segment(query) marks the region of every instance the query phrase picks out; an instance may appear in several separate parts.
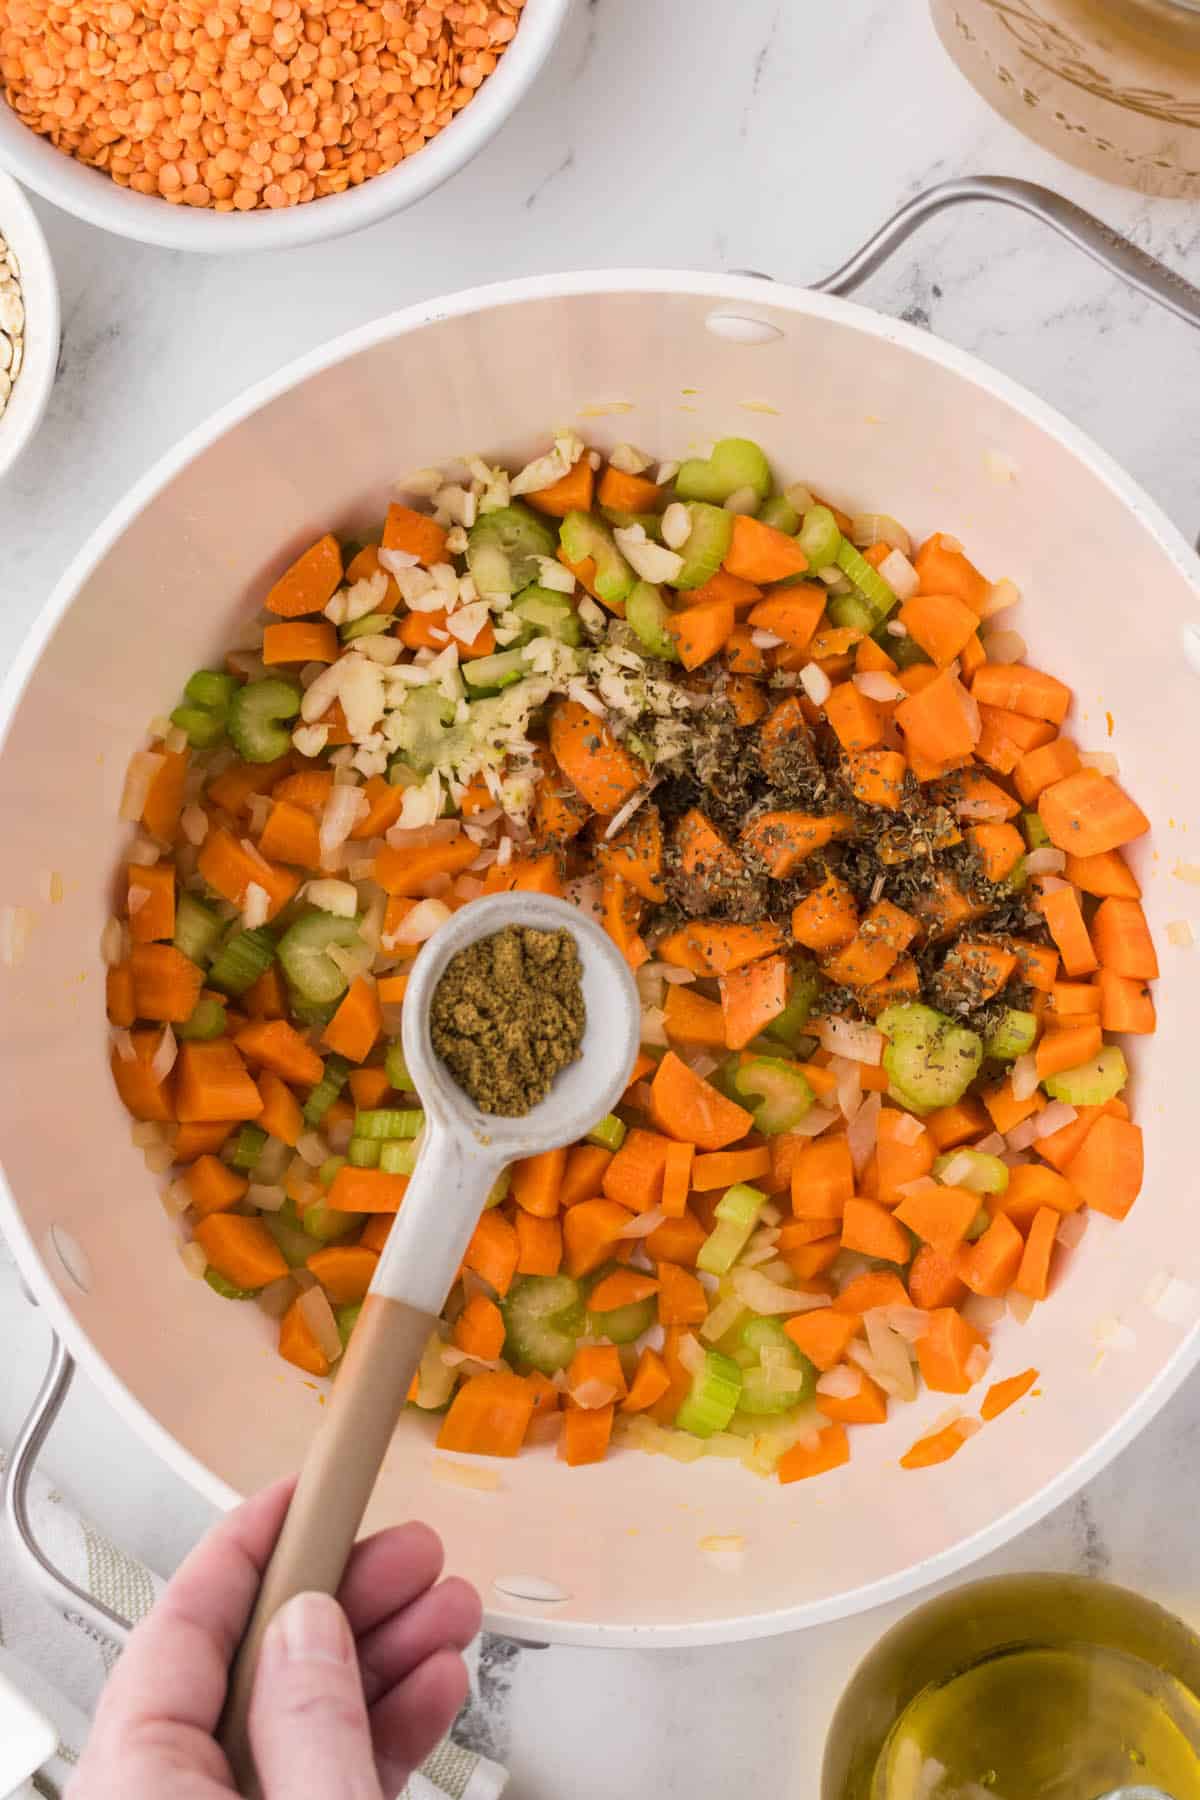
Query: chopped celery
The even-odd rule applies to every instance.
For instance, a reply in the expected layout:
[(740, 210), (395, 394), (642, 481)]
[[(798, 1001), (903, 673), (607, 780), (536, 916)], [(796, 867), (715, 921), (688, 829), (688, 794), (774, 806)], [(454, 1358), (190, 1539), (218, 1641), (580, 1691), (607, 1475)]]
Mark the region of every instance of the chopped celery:
[(385, 1070), (390, 1086), (399, 1091), (414, 1091), (414, 1086), (405, 1061), (402, 1046), (398, 1039), (388, 1043), (385, 1055)]
[(185, 700), (197, 706), (225, 713), (240, 685), (235, 677), (223, 671), (199, 670), (190, 677), (184, 688)]
[(782, 1058), (771, 1056), (757, 1056), (735, 1068), (732, 1079), (736, 1098), (751, 1105), (756, 1129), (767, 1136), (793, 1130), (814, 1103), (813, 1091), (807, 1079), (798, 1067)]
[(850, 628), (870, 634), (875, 622), (875, 611), (862, 596), (856, 593), (840, 593), (831, 595), (827, 603), (827, 612), (831, 624), (840, 628)]
[(986, 1204), (981, 1204), (965, 1235), (965, 1242), (975, 1242), (986, 1233), (992, 1222), (992, 1215)]
[(626, 529), (632, 526), (641, 526), (647, 537), (656, 542), (661, 542), (661, 515), (656, 513), (633, 512), (602, 506), (600, 510), (602, 516), (609, 525)]
[(461, 671), (470, 693), (497, 693), (523, 679), (528, 672), (529, 666), (521, 648), (514, 648), (470, 660), (463, 664)]
[(1009, 1182), (1008, 1166), (997, 1156), (969, 1149), (957, 1148), (936, 1157), (933, 1166), (933, 1176), (942, 1181), (949, 1166), (965, 1162), (968, 1166), (961, 1172), (956, 1172), (953, 1185), (978, 1193), (1000, 1193), (1007, 1189)]
[(801, 525), (801, 515), (786, 495), (778, 494), (767, 498), (760, 507), (757, 516), (760, 522), (768, 525), (789, 535), (796, 535)]
[(833, 561), (851, 581), (871, 607), (876, 626), (885, 621), (898, 602), (898, 597), (878, 572), (846, 538), (842, 538)]
[(597, 596), (608, 605), (623, 603), (636, 586), (637, 576), (618, 548), (612, 534), (602, 520), (581, 511), (571, 511), (564, 517), (560, 530), (560, 541), (564, 554), (573, 565), (591, 558), (595, 564), (593, 583)]
[(873, 632), (874, 639), (891, 657), (901, 671), (920, 664), (929, 664), (931, 660), (914, 638), (909, 635), (898, 637), (893, 636), (881, 627)]
[(349, 1062), (337, 1055), (330, 1055), (325, 1062), (321, 1079), (311, 1090), (303, 1110), (305, 1124), (314, 1129), (320, 1125), (329, 1109), (338, 1098), (347, 1081), (350, 1071)]
[(349, 979), (326, 952), (333, 947), (345, 950), (360, 949), (359, 920), (314, 909), (293, 923), (279, 941), (278, 955), (289, 984), (303, 1000), (323, 1005), (339, 999), (349, 987)]
[(582, 639), (582, 629), (577, 612), (570, 599), (562, 593), (533, 584), (514, 601), (512, 611), (536, 633), (550, 636), (571, 646), (578, 646)]
[(417, 1370), (417, 1391), (414, 1403), (421, 1410), (437, 1412), (445, 1410), (451, 1398), (457, 1379), (457, 1371), (445, 1362), (442, 1353), (447, 1345), (436, 1330), (428, 1339)]
[(193, 962), (202, 965), (208, 961), (225, 930), (225, 923), (217, 911), (185, 890), (178, 894), (173, 945)]
[(513, 1362), (551, 1375), (568, 1364), (587, 1323), (582, 1290), (579, 1283), (564, 1275), (544, 1276), (527, 1275), (517, 1278), (501, 1305), (506, 1327), (505, 1352)]
[(184, 1040), (209, 1040), (222, 1036), (226, 1028), (227, 1017), (224, 1003), (214, 995), (201, 993), (189, 1018), (174, 1027), (177, 1038)]
[(384, 1173), (393, 1174), (411, 1175), (415, 1169), (419, 1148), (414, 1140), (399, 1142), (386, 1142), (379, 1146), (378, 1166)]
[(485, 1209), (489, 1209), (500, 1204), (508, 1197), (511, 1187), (511, 1168), (506, 1167), (500, 1174), (490, 1190), (485, 1203)]
[(733, 515), (719, 506), (694, 501), (687, 504), (692, 526), (690, 532), (679, 553), (684, 558), (683, 567), (673, 583), (677, 589), (684, 590), (700, 586), (711, 578), (720, 567), (729, 549), (733, 528)]
[(382, 1108), (378, 1109), (359, 1109), (356, 1114), (354, 1129), (356, 1137), (377, 1140), (415, 1139), (425, 1125), (425, 1113), (419, 1109), (402, 1109)]
[(767, 1196), (759, 1190), (747, 1184), (738, 1183), (729, 1189), (713, 1210), (717, 1223), (697, 1254), (697, 1267), (710, 1274), (723, 1275), (729, 1271), (748, 1241), (762, 1207), (766, 1204)]
[(1011, 1061), (1029, 1051), (1036, 1041), (1038, 1026), (1035, 1014), (1017, 1009), (1007, 1008), (1001, 1020), (984, 1041), (985, 1055), (996, 1060)]
[(362, 1301), (340, 1305), (334, 1309), (335, 1321), (344, 1350), (347, 1346), (362, 1309)]
[(270, 676), (239, 687), (229, 705), (226, 726), (233, 745), (244, 760), (254, 763), (271, 763), (289, 752), (291, 746), (290, 724), (299, 714), (303, 692), (297, 683), (277, 676)]
[(768, 1037), (778, 1039), (794, 1048), (804, 1031), (810, 1017), (813, 1004), (821, 987), (821, 977), (814, 964), (805, 963), (796, 966), (790, 977), (787, 1000), (784, 1009), (765, 1029)]
[(241, 1172), (248, 1174), (254, 1171), (267, 1141), (267, 1132), (252, 1124), (245, 1123), (239, 1129), (230, 1158), (231, 1166)]
[(336, 1155), (328, 1158), (321, 1164), (318, 1170), (318, 1178), (321, 1186), (327, 1190), (331, 1187), (340, 1169), (346, 1165), (348, 1160), (346, 1156)]
[(466, 554), (468, 567), (481, 594), (514, 594), (520, 592), (537, 578), (539, 557), (554, 557), (556, 544), (553, 528), (520, 502), (482, 514), (470, 529)]
[(239, 1287), (231, 1282), (210, 1265), (205, 1271), (204, 1279), (213, 1291), (226, 1299), (243, 1301), (253, 1298), (258, 1290)]
[(200, 706), (181, 704), (173, 709), (170, 715), (171, 723), (186, 734), (190, 747), (201, 750), (213, 747), (224, 735), (226, 727), (226, 716), (224, 712)]
[(664, 601), (658, 587), (645, 581), (639, 581), (627, 599), (625, 613), (627, 623), (637, 636), (644, 650), (650, 655), (666, 660), (678, 660), (678, 647), (668, 628), (671, 613)]
[(749, 488), (761, 501), (770, 493), (771, 477), (769, 463), (762, 449), (750, 439), (731, 437), (717, 441), (709, 458), (688, 458), (681, 463), (675, 478), (675, 490), (679, 499), (705, 502), (721, 505), (739, 490)]
[(782, 1413), (812, 1400), (815, 1392), (816, 1369), (791, 1340), (778, 1318), (756, 1318), (745, 1321), (740, 1334), (741, 1344), (750, 1361), (744, 1368), (742, 1392), (738, 1403), (740, 1412), (756, 1416)]
[(296, 1223), (294, 1211), (289, 1215), (282, 1212), (262, 1215), (261, 1222), (275, 1242), (290, 1268), (304, 1267), (309, 1256), (321, 1248), (321, 1241), (314, 1235), (310, 1235)]
[(381, 613), (369, 613), (340, 626), (340, 638), (343, 643), (350, 643), (363, 636), (376, 635), (388, 632), (393, 622), (391, 615)]
[(626, 1135), (627, 1127), (615, 1114), (609, 1114), (595, 1125), (587, 1134), (585, 1141), (596, 1146), (615, 1152), (621, 1147)]
[(318, 1200), (306, 1208), (302, 1216), (302, 1226), (305, 1233), (321, 1242), (333, 1241), (348, 1235), (360, 1228), (364, 1220), (364, 1215), (333, 1208), (324, 1200)]
[(836, 563), (843, 536), (830, 508), (817, 504), (805, 513), (799, 535), (800, 546), (808, 559), (810, 569), (817, 571), (828, 568)]
[(361, 1168), (379, 1168), (381, 1144), (376, 1140), (360, 1136), (352, 1136), (347, 1149), (347, 1157), (351, 1166)]
[(1038, 811), (1034, 810), (1022, 811), (1020, 818), (1021, 828), (1029, 851), (1051, 846), (1051, 839)]
[(880, 1014), (875, 1024), (889, 1041), (883, 1053), (883, 1066), (892, 1082), (920, 1108), (943, 1107), (960, 1099), (977, 1073), (983, 1057), (983, 1042), (977, 1034), (955, 1023), (954, 1019), (923, 1005), (910, 1003), (890, 1006)]
[(801, 1354), (788, 1335), (781, 1321), (771, 1317), (752, 1316), (745, 1321), (740, 1330), (739, 1339), (742, 1346), (754, 1353), (756, 1357), (765, 1348), (791, 1350), (798, 1360)]
[(1028, 880), (1028, 873), (1025, 856), (1022, 855), (1004, 879), (1004, 885), (1016, 892), (1020, 892), (1026, 887)]
[(190, 746), (199, 749), (211, 748), (224, 735), (229, 707), (238, 686), (235, 678), (221, 671), (199, 670), (191, 677), (185, 686), (183, 703), (171, 713), (172, 723), (187, 734)]
[(733, 1360), (716, 1351), (707, 1350), (703, 1364), (693, 1377), (690, 1391), (675, 1418), (675, 1427), (698, 1437), (706, 1437), (725, 1429), (737, 1408), (742, 1386), (743, 1372)]
[(231, 995), (239, 996), (245, 993), (270, 967), (275, 958), (276, 948), (274, 936), (262, 927), (251, 930), (238, 930), (231, 935), (216, 953), (209, 970), (208, 983)]
[(1091, 1059), (1076, 1067), (1047, 1077), (1042, 1084), (1052, 1098), (1076, 1107), (1104, 1105), (1121, 1091), (1129, 1077), (1125, 1056), (1118, 1046), (1107, 1045)]

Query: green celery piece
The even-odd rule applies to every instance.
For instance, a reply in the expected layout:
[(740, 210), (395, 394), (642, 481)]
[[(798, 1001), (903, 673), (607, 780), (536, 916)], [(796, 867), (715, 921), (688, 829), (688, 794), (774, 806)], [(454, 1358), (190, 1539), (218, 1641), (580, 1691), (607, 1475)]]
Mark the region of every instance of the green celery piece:
[(279, 940), (278, 955), (289, 985), (306, 1001), (323, 1006), (340, 999), (350, 985), (348, 979), (326, 953), (332, 947), (349, 950), (361, 947), (360, 919), (340, 917), (314, 908), (292, 924)]
[(228, 708), (240, 684), (235, 677), (223, 671), (199, 670), (190, 677), (184, 688), (185, 700), (197, 706), (218, 711), (223, 714)]
[(520, 681), (528, 674), (529, 668), (522, 649), (518, 647), (470, 660), (462, 666), (462, 673), (470, 693), (494, 694)]
[(339, 1097), (350, 1073), (350, 1064), (340, 1056), (330, 1055), (325, 1062), (321, 1080), (311, 1089), (303, 1110), (304, 1122), (311, 1128), (316, 1129), (320, 1125), (329, 1109)]
[(626, 621), (638, 638), (643, 648), (650, 655), (664, 660), (679, 661), (677, 642), (668, 627), (672, 616), (658, 587), (645, 581), (639, 581), (626, 601)]
[(728, 551), (732, 537), (734, 515), (717, 506), (700, 501), (690, 501), (687, 505), (691, 521), (690, 532), (679, 553), (684, 559), (682, 568), (672, 584), (680, 591), (700, 586), (710, 579), (720, 567)]
[(802, 963), (795, 967), (790, 977), (787, 1000), (784, 1009), (766, 1028), (766, 1036), (778, 1039), (793, 1048), (804, 1033), (813, 1005), (822, 985), (821, 976), (814, 964)]
[(872, 632), (876, 621), (874, 609), (859, 593), (831, 594), (827, 604), (827, 612), (831, 624), (839, 628), (846, 627), (868, 633)]
[(175, 707), (170, 714), (171, 723), (186, 734), (191, 748), (201, 750), (213, 747), (224, 736), (226, 727), (226, 714), (214, 709), (194, 705), (182, 704)]
[(418, 775), (428, 774), (443, 749), (455, 715), (455, 705), (431, 685), (415, 689), (407, 694), (402, 705), (389, 715), (389, 727), (394, 736), (405, 766)]
[(356, 1113), (354, 1132), (356, 1137), (379, 1141), (415, 1139), (424, 1127), (426, 1114), (420, 1109), (379, 1108), (375, 1109), (359, 1109)]
[(730, 1270), (751, 1236), (761, 1208), (766, 1204), (767, 1195), (747, 1184), (736, 1184), (728, 1190), (714, 1210), (717, 1223), (697, 1254), (697, 1267), (710, 1274), (724, 1275)]
[(347, 1159), (352, 1167), (373, 1169), (379, 1167), (381, 1146), (378, 1141), (360, 1136), (352, 1136), (347, 1149)]
[(238, 1287), (210, 1266), (205, 1270), (204, 1279), (214, 1292), (226, 1299), (242, 1301), (252, 1299), (259, 1290)]
[(785, 1413), (811, 1401), (815, 1392), (817, 1377), (815, 1367), (805, 1359), (801, 1359), (808, 1367), (801, 1366), (794, 1369), (794, 1384), (781, 1388), (774, 1383), (760, 1364), (744, 1370), (738, 1409), (744, 1414), (755, 1417)]
[(960, 1099), (977, 1073), (983, 1057), (983, 1039), (947, 1016), (925, 1006), (913, 1003), (889, 1006), (877, 1017), (876, 1026), (889, 1040), (883, 1053), (883, 1066), (891, 1081), (904, 1093), (911, 1096), (917, 1107), (940, 1108)]
[(350, 643), (363, 636), (385, 634), (389, 631), (393, 623), (392, 616), (384, 613), (369, 613), (341, 626), (339, 635), (342, 643)]
[(885, 627), (880, 627), (871, 633), (875, 642), (889, 654), (897, 665), (897, 669), (902, 671), (920, 664), (929, 664), (931, 659), (911, 635), (895, 637), (887, 633)]
[(325, 1200), (318, 1200), (306, 1208), (302, 1216), (303, 1229), (306, 1234), (322, 1243), (335, 1241), (350, 1234), (362, 1226), (365, 1215), (331, 1208)]
[(407, 1068), (401, 1043), (397, 1039), (388, 1043), (385, 1055), (385, 1070), (390, 1086), (398, 1091), (414, 1091), (414, 1084)]
[(883, 623), (898, 603), (898, 596), (876, 570), (846, 538), (842, 538), (833, 561), (851, 581), (871, 607), (875, 625)]
[(696, 1436), (706, 1438), (725, 1429), (737, 1408), (744, 1374), (736, 1362), (717, 1351), (707, 1350), (703, 1364), (693, 1377), (691, 1388), (675, 1418), (675, 1427)]
[(588, 1132), (585, 1141), (590, 1144), (615, 1152), (622, 1146), (628, 1127), (614, 1114), (609, 1114)]
[(230, 701), (225, 723), (230, 738), (241, 757), (248, 762), (265, 764), (284, 756), (291, 748), (291, 723), (300, 713), (302, 691), (297, 683), (278, 676), (269, 676), (240, 686)]
[[(657, 1311), (657, 1301), (652, 1297), (607, 1311), (587, 1311), (587, 1331), (590, 1336), (607, 1339), (617, 1345), (634, 1342), (654, 1324)], [(590, 1291), (605, 1275), (622, 1265), (610, 1264), (599, 1271), (587, 1284)]]
[(213, 995), (200, 994), (192, 1013), (187, 1020), (174, 1026), (176, 1037), (183, 1040), (207, 1041), (222, 1036), (226, 1028), (226, 1009), (222, 1001)]
[(595, 564), (593, 583), (597, 596), (608, 605), (622, 604), (633, 591), (638, 577), (617, 547), (615, 540), (603, 521), (587, 513), (572, 511), (566, 515), (560, 528), (560, 542), (565, 555), (573, 565), (591, 558)]
[(801, 516), (791, 501), (782, 493), (770, 497), (763, 502), (758, 511), (757, 516), (760, 522), (768, 525), (789, 535), (796, 535), (801, 525)]
[(545, 1276), (519, 1276), (500, 1305), (506, 1328), (505, 1354), (520, 1367), (532, 1367), (549, 1376), (567, 1365), (574, 1353), (576, 1344), (587, 1324), (583, 1293), (579, 1283), (565, 1275)]
[(336, 1155), (328, 1158), (319, 1166), (318, 1177), (321, 1186), (327, 1190), (331, 1187), (340, 1169), (347, 1165), (348, 1158), (343, 1155)]
[(261, 1222), (274, 1240), (290, 1268), (299, 1268), (305, 1265), (309, 1256), (321, 1248), (320, 1239), (304, 1231), (296, 1221), (295, 1213), (289, 1204), (289, 1211), (263, 1215)]
[(733, 437), (717, 441), (710, 458), (688, 458), (681, 463), (675, 478), (675, 490), (679, 499), (705, 502), (719, 506), (741, 489), (750, 488), (761, 501), (770, 493), (771, 475), (769, 463), (760, 446), (748, 439)]
[(1117, 1045), (1107, 1045), (1092, 1058), (1077, 1067), (1047, 1077), (1042, 1084), (1046, 1092), (1054, 1099), (1076, 1107), (1104, 1105), (1121, 1091), (1128, 1079), (1128, 1067), (1122, 1050)]
[(787, 1334), (782, 1324), (777, 1318), (752, 1316), (742, 1325), (739, 1336), (741, 1344), (747, 1349), (757, 1354), (764, 1348), (790, 1351), (799, 1367), (802, 1353)]
[(964, 1173), (957, 1173), (953, 1185), (983, 1194), (1004, 1192), (1009, 1184), (1009, 1168), (998, 1156), (969, 1149), (957, 1148), (936, 1157), (933, 1166), (933, 1174), (936, 1180), (944, 1180), (947, 1168), (964, 1160), (969, 1164)]
[(632, 512), (605, 506), (601, 506), (599, 510), (606, 523), (615, 528), (627, 529), (635, 525), (641, 526), (648, 538), (661, 543), (661, 532), (662, 516), (657, 513)]
[(535, 633), (552, 637), (571, 646), (578, 646), (582, 639), (582, 629), (577, 612), (569, 597), (560, 592), (532, 584), (513, 602), (512, 611)]
[(253, 1172), (267, 1142), (267, 1133), (253, 1124), (245, 1123), (239, 1129), (230, 1158), (230, 1163), (233, 1168), (244, 1174), (249, 1174)]
[(236, 930), (217, 951), (210, 966), (208, 978), (209, 984), (233, 996), (239, 996), (247, 992), (272, 964), (276, 953), (275, 941), (271, 932), (262, 927), (249, 930)]
[(1038, 1024), (1035, 1014), (1008, 1007), (999, 1023), (984, 1041), (984, 1054), (995, 1060), (1012, 1061), (1032, 1049), (1037, 1037)]
[(965, 1242), (975, 1242), (986, 1233), (992, 1222), (992, 1215), (985, 1203), (981, 1204), (965, 1235)]
[(1049, 834), (1040, 817), (1040, 813), (1035, 810), (1022, 811), (1020, 818), (1021, 828), (1026, 841), (1027, 848), (1031, 851), (1050, 846), (1051, 842)]
[(335, 1321), (344, 1350), (347, 1346), (362, 1309), (362, 1302), (342, 1304), (334, 1309)]
[(519, 593), (538, 577), (538, 558), (555, 556), (556, 543), (553, 528), (525, 505), (515, 501), (510, 507), (495, 509), (481, 515), (469, 530), (466, 561), (481, 595)]
[(831, 509), (822, 505), (815, 505), (805, 513), (799, 535), (800, 546), (808, 559), (810, 569), (817, 571), (837, 565), (838, 554), (842, 543), (842, 534)]
[(419, 1148), (416, 1142), (410, 1140), (401, 1142), (391, 1141), (379, 1145), (378, 1166), (384, 1173), (411, 1176), (415, 1169)]
[(771, 1056), (755, 1056), (748, 1062), (739, 1065), (732, 1076), (736, 1098), (752, 1107), (756, 1129), (766, 1135), (773, 1135), (794, 1129), (814, 1104), (813, 1089), (799, 1068), (782, 1058)]
[(225, 922), (215, 909), (185, 890), (178, 895), (173, 945), (193, 962), (202, 965), (208, 961), (225, 930)]
[(485, 1211), (500, 1204), (508, 1197), (511, 1187), (511, 1168), (505, 1168), (495, 1182), (492, 1187), (485, 1202)]

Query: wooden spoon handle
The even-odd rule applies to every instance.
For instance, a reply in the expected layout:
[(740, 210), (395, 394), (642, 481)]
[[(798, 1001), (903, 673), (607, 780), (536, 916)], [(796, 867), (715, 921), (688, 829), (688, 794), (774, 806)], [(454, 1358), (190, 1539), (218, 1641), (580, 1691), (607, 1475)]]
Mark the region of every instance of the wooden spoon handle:
[(248, 1734), (249, 1704), (263, 1637), (272, 1617), (297, 1593), (312, 1591), (336, 1594), (372, 1491), (426, 1343), (437, 1322), (433, 1316), (403, 1302), (373, 1292), (368, 1295), (305, 1462), (234, 1664), (219, 1734), (240, 1793), (256, 1800), (259, 1791)]

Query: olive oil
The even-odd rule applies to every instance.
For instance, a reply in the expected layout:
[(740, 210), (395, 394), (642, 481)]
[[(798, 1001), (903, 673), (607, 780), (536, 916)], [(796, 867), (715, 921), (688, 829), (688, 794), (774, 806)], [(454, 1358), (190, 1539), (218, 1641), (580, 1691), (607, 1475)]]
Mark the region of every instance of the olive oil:
[(1200, 1640), (1179, 1618), (1134, 1593), (1106, 1583), (1075, 1576), (1032, 1574), (977, 1581), (940, 1595), (896, 1624), (865, 1657), (841, 1697), (826, 1741), (820, 1800), (1095, 1800), (1118, 1786), (1155, 1786), (1175, 1800), (1200, 1800)]
[(1093, 1800), (1121, 1784), (1146, 1783), (1160, 1787), (1177, 1800), (1200, 1800), (1200, 1703), (1176, 1678), (1120, 1651), (1082, 1644), (1063, 1648), (1016, 1648), (998, 1653), (917, 1695), (897, 1721), (877, 1767), (872, 1800), (1037, 1800)]

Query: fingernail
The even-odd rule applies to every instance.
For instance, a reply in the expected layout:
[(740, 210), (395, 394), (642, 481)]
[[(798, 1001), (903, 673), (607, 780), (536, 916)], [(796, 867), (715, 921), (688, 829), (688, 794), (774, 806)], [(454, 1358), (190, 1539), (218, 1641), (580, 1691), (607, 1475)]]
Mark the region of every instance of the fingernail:
[(353, 1642), (345, 1616), (337, 1602), (330, 1596), (313, 1592), (307, 1592), (296, 1596), (283, 1607), (273, 1623), (273, 1628), (278, 1632), (288, 1660), (300, 1662), (320, 1662), (342, 1665), (350, 1661), (353, 1654)]

